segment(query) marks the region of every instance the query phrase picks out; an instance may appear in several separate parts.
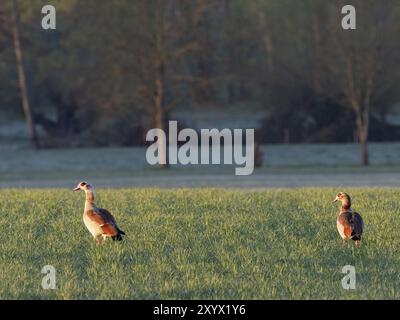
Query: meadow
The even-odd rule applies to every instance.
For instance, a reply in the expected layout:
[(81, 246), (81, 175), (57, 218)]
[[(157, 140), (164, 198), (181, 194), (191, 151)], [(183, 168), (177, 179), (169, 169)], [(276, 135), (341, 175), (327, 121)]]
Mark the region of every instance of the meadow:
[[(137, 188), (133, 189), (97, 189), (97, 205), (110, 209), (127, 235), (122, 243), (110, 242), (97, 246), (82, 223), (84, 195), (65, 189), (0, 189), (0, 299), (400, 299), (400, 241), (398, 236), (400, 209), (398, 196), (400, 189), (351, 188), (345, 190), (353, 196), (353, 207), (363, 215), (366, 228), (362, 246), (357, 249), (350, 242), (343, 246), (336, 229), (336, 218), (339, 208), (332, 201), (338, 189), (322, 188), (279, 189), (256, 191), (217, 189), (178, 189), (174, 190)], [(56, 268), (57, 290), (44, 290), (41, 286), (42, 277), (41, 268), (46, 265), (52, 265)], [(356, 267), (357, 290), (344, 290), (341, 285), (342, 269), (346, 264)]]

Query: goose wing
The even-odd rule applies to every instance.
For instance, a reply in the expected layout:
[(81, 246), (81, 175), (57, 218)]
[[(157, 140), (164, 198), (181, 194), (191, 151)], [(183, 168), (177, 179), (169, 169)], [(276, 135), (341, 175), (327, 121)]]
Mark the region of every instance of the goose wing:
[(352, 213), (347, 211), (341, 213), (338, 218), (338, 228), (340, 228), (342, 229), (338, 231), (341, 233), (342, 232), (345, 236), (350, 238), (351, 237), (353, 232), (352, 221)]
[(105, 209), (100, 208), (96, 210), (98, 211), (98, 212), (103, 218), (106, 222), (116, 226), (116, 221), (114, 217), (109, 211)]
[(125, 232), (121, 230), (118, 226), (114, 217), (108, 210), (100, 208), (101, 209), (98, 209), (100, 212), (105, 218), (108, 222), (109, 223), (116, 229), (117, 233), (119, 233), (123, 235), (125, 235)]
[(363, 232), (363, 221), (360, 214), (356, 212), (347, 211), (340, 214), (338, 218), (339, 226), (346, 237), (351, 238), (355, 240), (359, 239)]
[(354, 211), (352, 219), (353, 225), (353, 235), (360, 236), (362, 235), (363, 231), (364, 224), (362, 218), (360, 214)]
[(104, 235), (114, 236), (118, 234), (118, 232), (115, 221), (114, 217), (107, 210), (101, 209), (97, 209), (93, 210), (90, 210), (86, 212), (88, 218), (100, 226), (102, 230)]

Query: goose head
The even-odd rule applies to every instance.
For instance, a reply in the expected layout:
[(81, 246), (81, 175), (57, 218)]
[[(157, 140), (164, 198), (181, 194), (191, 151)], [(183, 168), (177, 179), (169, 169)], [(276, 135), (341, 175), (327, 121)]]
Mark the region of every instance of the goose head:
[(346, 206), (346, 207), (350, 208), (351, 204), (351, 199), (349, 195), (347, 193), (343, 192), (339, 192), (336, 196), (333, 202), (336, 203), (334, 202), (340, 201), (342, 204), (342, 206)]
[(86, 192), (89, 191), (93, 191), (93, 186), (90, 184), (84, 181), (80, 182), (73, 190), (74, 191), (78, 191), (82, 190)]

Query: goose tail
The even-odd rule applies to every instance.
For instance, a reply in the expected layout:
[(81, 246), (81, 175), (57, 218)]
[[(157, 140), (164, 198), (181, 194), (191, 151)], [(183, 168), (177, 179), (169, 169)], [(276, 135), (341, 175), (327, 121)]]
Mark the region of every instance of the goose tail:
[(117, 229), (118, 233), (116, 235), (112, 237), (113, 241), (122, 241), (123, 239), (122, 235), (126, 235), (124, 231), (123, 231), (118, 228)]

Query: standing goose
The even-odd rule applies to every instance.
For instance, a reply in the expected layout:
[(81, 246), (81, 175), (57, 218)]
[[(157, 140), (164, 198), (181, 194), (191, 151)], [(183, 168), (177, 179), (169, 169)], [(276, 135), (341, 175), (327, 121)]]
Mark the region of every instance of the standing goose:
[(93, 236), (98, 243), (103, 243), (107, 237), (111, 237), (115, 241), (122, 241), (122, 235), (126, 235), (123, 231), (119, 229), (116, 223), (115, 219), (110, 212), (104, 209), (99, 208), (98, 209), (94, 203), (94, 187), (86, 182), (81, 182), (73, 191), (78, 191), (82, 190), (85, 191), (86, 195), (85, 207), (83, 217), (84, 223), (89, 231)]
[(361, 215), (351, 209), (351, 199), (349, 195), (343, 192), (339, 192), (333, 202), (341, 201), (342, 204), (340, 212), (337, 219), (337, 228), (339, 233), (342, 238), (344, 243), (346, 239), (350, 239), (355, 241), (356, 246), (360, 246), (361, 238), (363, 231), (363, 221)]

